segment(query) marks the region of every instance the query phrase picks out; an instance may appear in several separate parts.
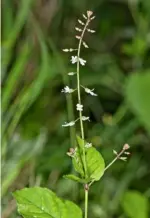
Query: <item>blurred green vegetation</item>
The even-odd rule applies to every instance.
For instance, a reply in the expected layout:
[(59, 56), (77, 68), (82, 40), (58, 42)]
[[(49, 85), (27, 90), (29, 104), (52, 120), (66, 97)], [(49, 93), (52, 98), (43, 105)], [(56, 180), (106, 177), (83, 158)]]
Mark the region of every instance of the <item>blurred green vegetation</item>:
[(74, 201), (83, 209), (84, 195), (82, 186), (62, 178), (62, 175), (72, 172), (71, 161), (66, 155), (67, 149), (75, 144), (75, 132), (78, 132), (79, 128), (64, 129), (60, 125), (67, 120), (73, 120), (77, 115), (74, 109), (77, 99), (76, 94), (66, 97), (60, 91), (67, 84), (75, 88), (76, 84), (75, 78), (68, 79), (67, 73), (76, 69), (69, 62), (70, 56), (62, 53), (62, 48), (76, 47), (77, 42), (74, 28), (79, 17), (87, 10), (93, 10), (96, 16), (91, 28), (96, 29), (96, 34), (85, 36), (90, 49), (82, 51), (83, 58), (87, 59), (87, 65), (81, 70), (81, 80), (83, 85), (95, 89), (99, 96), (95, 98), (82, 94), (82, 101), (85, 107), (85, 115), (90, 116), (92, 122), (85, 124), (86, 138), (96, 146), (104, 157), (107, 164), (113, 159), (112, 149), (120, 150), (125, 142), (131, 145), (131, 156), (126, 163), (119, 161), (107, 172), (100, 182), (95, 183), (90, 191), (89, 202), (89, 218), (148, 218), (150, 214), (150, 184), (150, 50), (150, 0), (95, 0), (91, 1), (85, 0), (80, 1), (76, 0), (12, 0), (2, 0), (2, 66), (1, 70), (2, 88), (2, 209), (2, 218), (14, 218), (19, 217), (16, 211), (16, 205), (11, 194), (12, 191), (25, 187), (40, 186), (49, 188), (56, 192), (59, 196)]

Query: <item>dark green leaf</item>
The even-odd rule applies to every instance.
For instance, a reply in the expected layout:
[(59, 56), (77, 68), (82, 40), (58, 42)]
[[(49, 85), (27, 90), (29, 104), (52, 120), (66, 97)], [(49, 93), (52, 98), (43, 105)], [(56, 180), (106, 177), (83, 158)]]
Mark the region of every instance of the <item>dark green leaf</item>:
[(78, 177), (72, 174), (68, 174), (70, 175), (65, 175), (63, 176), (64, 178), (72, 180), (83, 184), (87, 182), (85, 180)]

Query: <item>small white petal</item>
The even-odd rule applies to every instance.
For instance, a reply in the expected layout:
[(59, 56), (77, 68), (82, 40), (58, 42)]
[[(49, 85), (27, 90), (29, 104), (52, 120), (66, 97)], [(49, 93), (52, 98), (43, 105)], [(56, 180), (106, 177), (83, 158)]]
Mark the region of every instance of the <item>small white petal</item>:
[(71, 59), (71, 63), (73, 64), (77, 62), (77, 56), (72, 56)]
[(82, 29), (81, 29), (77, 27), (75, 27), (76, 31), (82, 32)]
[(69, 72), (68, 75), (71, 76), (75, 75), (77, 73), (73, 72)]
[(68, 123), (66, 121), (65, 124), (62, 125), (62, 127), (66, 127), (75, 125), (75, 121), (72, 121)]
[(83, 105), (79, 104), (76, 105), (78, 111), (83, 111)]
[(118, 154), (116, 150), (113, 150), (113, 152), (115, 155), (119, 155)]
[(63, 49), (64, 52), (69, 52), (69, 49)]
[(86, 19), (88, 18), (84, 15), (86, 14), (82, 14), (85, 19)]
[(81, 25), (85, 25), (83, 21), (82, 23), (82, 21), (78, 19), (78, 21)]
[(92, 143), (87, 143), (86, 142), (85, 147), (88, 148), (92, 147)]
[(85, 48), (89, 48), (87, 44), (83, 41), (83, 45)]
[(91, 20), (95, 19), (95, 16), (94, 16), (89, 19)]
[(79, 58), (79, 60), (80, 64), (84, 66), (86, 62), (87, 61), (81, 58)]
[(63, 88), (61, 92), (68, 93), (70, 93), (74, 92), (74, 89), (72, 89), (67, 86), (65, 88), (64, 86), (64, 90)]
[(83, 116), (82, 117), (82, 121), (86, 121), (86, 120), (90, 121), (89, 117)]
[(93, 96), (97, 96), (98, 95), (93, 92), (94, 89), (91, 90), (87, 88), (84, 88), (86, 93), (87, 93)]
[(75, 36), (78, 40), (79, 39), (82, 37), (77, 35)]
[(118, 159), (125, 161), (127, 160), (127, 157), (121, 157)]
[(95, 33), (96, 31), (91, 29), (87, 29), (87, 31), (91, 33)]
[(124, 152), (124, 154), (129, 155), (130, 155), (130, 152)]
[(64, 52), (72, 52), (77, 50), (79, 49), (68, 48), (70, 49), (63, 49)]

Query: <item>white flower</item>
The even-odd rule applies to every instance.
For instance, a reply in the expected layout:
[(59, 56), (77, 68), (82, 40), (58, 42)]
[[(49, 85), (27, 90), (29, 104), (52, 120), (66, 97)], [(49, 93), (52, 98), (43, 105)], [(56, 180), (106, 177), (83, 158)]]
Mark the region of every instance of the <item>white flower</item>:
[[(71, 56), (71, 63), (74, 64), (78, 61), (78, 57), (76, 56)], [(79, 60), (80, 64), (84, 66), (86, 62), (87, 61), (81, 58), (79, 58)]]
[(79, 60), (80, 64), (84, 66), (86, 62), (87, 61), (81, 58), (79, 58)]
[(66, 121), (65, 124), (62, 125), (62, 127), (66, 127), (75, 125), (75, 121), (72, 121), (68, 123)]
[(65, 88), (64, 86), (64, 90), (63, 88), (61, 92), (68, 93), (70, 93), (74, 92), (74, 89), (72, 89), (67, 86)]
[(85, 147), (88, 148), (92, 147), (92, 143), (87, 143), (86, 142)]
[(97, 96), (98, 95), (93, 92), (95, 90), (93, 89), (90, 90), (89, 88), (84, 88), (86, 93), (87, 93), (93, 96)]
[(73, 64), (77, 62), (77, 56), (71, 56), (71, 63)]
[(83, 105), (79, 104), (76, 105), (78, 111), (83, 111)]
[(87, 120), (90, 121), (89, 117), (83, 116), (82, 115), (82, 120), (85, 121)]
[(73, 72), (69, 72), (68, 75), (71, 76), (75, 75), (77, 73)]

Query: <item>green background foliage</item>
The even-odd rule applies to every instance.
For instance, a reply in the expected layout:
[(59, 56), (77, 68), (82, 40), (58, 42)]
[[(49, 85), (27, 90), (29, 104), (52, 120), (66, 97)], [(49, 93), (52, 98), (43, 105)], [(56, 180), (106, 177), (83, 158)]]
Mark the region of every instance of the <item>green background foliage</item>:
[[(131, 155), (126, 163), (119, 161), (108, 170), (101, 180), (95, 183), (92, 187), (89, 194), (89, 218), (145, 218), (149, 217), (150, 179), (150, 163), (149, 159), (150, 149), (150, 47), (150, 0), (126, 0), (122, 1), (100, 0), (89, 1), (67, 0), (23, 0), (17, 1), (2, 0), (2, 41), (1, 45), (2, 55), (1, 80), (2, 88), (2, 218), (15, 218), (19, 216), (16, 210), (16, 204), (11, 192), (24, 187), (40, 186), (50, 188), (60, 197), (75, 202), (82, 210), (84, 206), (84, 192), (82, 184), (62, 178), (66, 174), (74, 174), (72, 164), (66, 153), (70, 147), (74, 147), (76, 140), (75, 133), (79, 134), (79, 126), (70, 129), (61, 127), (64, 121), (71, 120), (78, 116), (75, 107), (77, 100), (76, 92), (71, 96), (65, 96), (60, 90), (66, 85), (76, 88), (76, 81), (74, 77), (68, 78), (67, 72), (75, 71), (75, 66), (70, 64), (70, 54), (62, 53), (62, 48), (74, 48), (78, 45), (75, 36), (75, 27), (78, 18), (89, 9), (94, 11), (96, 18), (91, 24), (91, 28), (97, 31), (93, 34), (86, 34), (85, 39), (90, 48), (82, 50), (82, 57), (87, 60), (86, 66), (81, 68), (81, 83), (89, 88), (94, 88), (99, 97), (91, 97), (82, 92), (82, 102), (84, 106), (84, 115), (90, 116), (91, 122), (85, 124), (86, 140), (94, 145), (104, 157), (106, 165), (114, 158), (112, 150), (120, 150), (125, 142), (131, 145)], [(140, 212), (136, 215), (140, 207)]]

